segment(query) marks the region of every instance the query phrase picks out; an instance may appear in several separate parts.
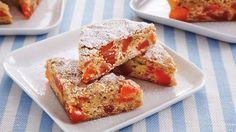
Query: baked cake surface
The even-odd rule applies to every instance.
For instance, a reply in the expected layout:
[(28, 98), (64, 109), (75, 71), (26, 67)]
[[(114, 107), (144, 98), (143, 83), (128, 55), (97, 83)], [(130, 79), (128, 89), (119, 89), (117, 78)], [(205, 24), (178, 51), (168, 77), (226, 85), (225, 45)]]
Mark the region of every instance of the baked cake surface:
[(0, 24), (8, 24), (12, 23), (12, 17), (9, 10), (9, 6), (1, 1), (0, 2)]
[(158, 84), (164, 86), (175, 86), (176, 84), (175, 74), (176, 72), (176, 67), (173, 59), (171, 55), (165, 50), (161, 44), (157, 43), (156, 43), (154, 47), (153, 47), (143, 54), (136, 57), (132, 59), (120, 66), (114, 69), (114, 72), (120, 74), (141, 79), (150, 81)]
[(170, 15), (169, 13), (170, 18), (171, 18), (184, 21), (195, 22), (214, 21), (235, 21), (236, 19), (236, 1), (234, 0), (168, 0), (171, 8)]
[(82, 81), (87, 83), (104, 75), (116, 67), (122, 64), (128, 60), (133, 58), (138, 55), (144, 52), (148, 49), (154, 44), (156, 40), (155, 27), (153, 24), (149, 24), (144, 22), (138, 22), (132, 21), (125, 19), (118, 20), (110, 20), (99, 23), (89, 25), (82, 27), (80, 34), (79, 47), (79, 68), (82, 72)]
[(63, 106), (69, 117), (71, 121), (75, 123), (99, 118), (116, 114), (132, 110), (142, 105), (142, 99), (143, 93), (139, 85), (131, 80), (126, 80), (124, 77), (113, 74), (112, 73), (104, 76), (99, 80), (97, 80), (92, 83), (88, 84), (84, 84), (80, 82), (81, 74), (78, 70), (77, 65), (77, 61), (73, 60), (68, 60), (61, 58), (54, 58), (47, 61), (46, 68), (46, 76), (52, 89), (59, 100)]

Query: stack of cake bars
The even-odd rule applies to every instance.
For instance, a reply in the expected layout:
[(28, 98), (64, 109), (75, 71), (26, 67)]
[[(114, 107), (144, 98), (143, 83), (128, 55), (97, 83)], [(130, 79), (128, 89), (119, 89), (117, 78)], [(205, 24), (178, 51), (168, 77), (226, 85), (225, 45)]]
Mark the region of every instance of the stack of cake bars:
[(143, 22), (137, 22), (124, 19), (119, 20), (109, 20), (99, 23), (88, 25), (81, 28), (79, 36), (79, 60), (73, 60), (62, 58), (53, 58), (48, 60), (46, 64), (46, 76), (52, 89), (67, 113), (71, 121), (75, 123), (95, 119), (133, 110), (141, 106), (143, 102), (143, 91), (137, 83), (129, 79), (125, 79), (122, 75), (133, 77), (144, 80), (147, 80), (163, 86), (176, 86), (176, 81), (174, 75), (176, 71), (176, 67), (172, 57), (168, 54), (162, 46), (156, 42), (156, 29), (154, 25)]

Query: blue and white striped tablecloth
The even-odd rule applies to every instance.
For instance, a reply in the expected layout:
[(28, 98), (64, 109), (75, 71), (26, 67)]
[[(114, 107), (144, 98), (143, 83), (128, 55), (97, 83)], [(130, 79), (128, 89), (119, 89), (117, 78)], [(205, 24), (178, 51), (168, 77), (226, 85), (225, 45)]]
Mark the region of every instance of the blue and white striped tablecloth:
[[(206, 84), (203, 89), (192, 96), (164, 110), (134, 124), (120, 130), (121, 131), (150, 131), (159, 131), (163, 132), (174, 131), (178, 131), (182, 132), (187, 131), (221, 131), (219, 132), (227, 131), (232, 132), (236, 131), (236, 64), (236, 45), (227, 43), (197, 35), (193, 33), (187, 32), (162, 25), (156, 24), (158, 30), (157, 32), (159, 40), (164, 42), (168, 46), (178, 52), (180, 55), (194, 63), (203, 70), (206, 76)], [(0, 36), (0, 64), (6, 55), (12, 51), (34, 42), (42, 40), (60, 33), (78, 28), (82, 25), (97, 21), (104, 19), (117, 18), (128, 18), (133, 20), (144, 21), (135, 16), (128, 6), (130, 0), (67, 0), (64, 15), (62, 22), (58, 28), (46, 35), (32, 36)], [(44, 131), (42, 132), (52, 131), (56, 132), (61, 130), (41, 108), (31, 100), (31, 98), (23, 92), (19, 86), (12, 81), (12, 79), (7, 76), (1, 64), (0, 69), (0, 131), (14, 131), (18, 132), (25, 131)]]

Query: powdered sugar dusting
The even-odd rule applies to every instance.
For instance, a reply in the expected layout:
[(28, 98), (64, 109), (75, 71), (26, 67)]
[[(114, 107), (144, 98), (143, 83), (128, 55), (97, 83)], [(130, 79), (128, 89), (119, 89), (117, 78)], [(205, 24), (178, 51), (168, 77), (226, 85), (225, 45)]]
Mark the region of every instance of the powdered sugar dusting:
[(101, 82), (106, 82), (111, 81), (122, 80), (126, 79), (122, 76), (118, 76), (113, 73), (111, 73), (109, 74), (104, 76), (98, 81)]
[(151, 60), (158, 60), (158, 64), (159, 63), (165, 64), (168, 60), (168, 62), (172, 62), (173, 64), (173, 60), (170, 58), (172, 58), (168, 52), (163, 48), (161, 44), (157, 42), (154, 47), (153, 47), (146, 52), (144, 56), (145, 57)]
[(50, 65), (55, 71), (55, 73), (57, 73), (61, 75), (61, 78), (63, 78), (72, 82), (80, 83), (79, 82), (79, 81), (81, 78), (81, 74), (78, 70), (77, 65), (77, 61), (75, 60), (67, 60), (63, 58), (52, 58), (54, 59), (50, 59), (47, 61), (47, 65)]
[(100, 48), (101, 46), (110, 42), (113, 40), (117, 40), (123, 38), (127, 38), (128, 36), (132, 36), (133, 34), (151, 26), (155, 27), (154, 26), (153, 24), (149, 24), (144, 22), (137, 22), (125, 19), (122, 19), (118, 20), (111, 20), (105, 21), (102, 23), (97, 23), (85, 26), (81, 28), (80, 34), (80, 38), (79, 43), (80, 47), (96, 48)]

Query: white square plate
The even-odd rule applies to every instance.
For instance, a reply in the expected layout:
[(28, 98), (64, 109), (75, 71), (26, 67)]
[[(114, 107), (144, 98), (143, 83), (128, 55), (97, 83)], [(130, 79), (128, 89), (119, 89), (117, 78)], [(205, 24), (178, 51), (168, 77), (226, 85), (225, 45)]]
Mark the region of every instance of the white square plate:
[(131, 0), (130, 2), (130, 6), (133, 11), (139, 16), (145, 19), (157, 22), (163, 24), (171, 26), (185, 30), (209, 37), (228, 42), (236, 43), (236, 21), (232, 22), (209, 22), (193, 23), (189, 23), (171, 19), (169, 17), (170, 8), (167, 0)]
[(65, 131), (78, 131), (82, 132), (93, 131), (113, 131), (121, 128), (138, 121), (173, 104), (189, 96), (201, 88), (204, 83), (204, 74), (195, 66), (182, 58), (173, 51), (166, 47), (167, 51), (173, 56), (176, 63), (178, 71), (176, 76), (178, 84), (176, 88), (164, 88), (155, 84), (145, 81), (134, 79), (137, 83), (139, 83), (144, 90), (144, 105), (141, 107), (133, 111), (96, 120), (76, 124), (72, 124), (69, 120), (61, 105), (59, 103), (53, 92), (49, 87), (44, 75), (45, 69), (44, 67), (46, 60), (52, 57), (63, 57), (76, 59), (78, 57), (77, 53), (77, 49), (79, 30), (75, 30), (38, 42), (14, 51), (4, 60), (3, 64), (5, 69), (8, 74), (37, 104)]
[(64, 0), (41, 0), (39, 6), (38, 6), (33, 14), (30, 19), (26, 20), (23, 16), (21, 12), (17, 8), (13, 7), (11, 7), (11, 10), (10, 10), (13, 16), (13, 23), (11, 24), (4, 25), (0, 25), (0, 35), (32, 35), (43, 34), (48, 32), (53, 29), (61, 22), (64, 10)]

